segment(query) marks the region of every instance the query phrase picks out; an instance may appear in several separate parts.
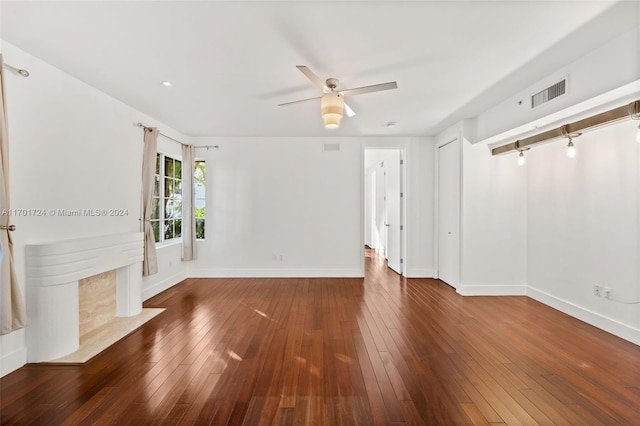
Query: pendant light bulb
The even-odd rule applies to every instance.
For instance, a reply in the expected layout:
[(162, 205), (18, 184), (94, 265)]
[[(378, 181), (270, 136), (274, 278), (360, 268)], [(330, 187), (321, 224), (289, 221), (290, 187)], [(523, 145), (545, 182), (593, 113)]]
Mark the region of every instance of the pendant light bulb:
[(567, 156), (570, 158), (574, 158), (576, 155), (576, 150), (574, 145), (571, 139), (570, 138), (568, 145), (567, 152)]
[(524, 153), (521, 150), (520, 152), (517, 160), (517, 164), (520, 166), (523, 166), (525, 163)]

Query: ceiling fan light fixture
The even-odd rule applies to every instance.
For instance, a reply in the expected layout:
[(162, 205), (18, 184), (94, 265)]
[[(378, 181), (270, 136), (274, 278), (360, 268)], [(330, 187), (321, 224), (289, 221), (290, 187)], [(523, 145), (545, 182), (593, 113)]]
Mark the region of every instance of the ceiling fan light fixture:
[(325, 127), (331, 129), (338, 128), (344, 113), (344, 97), (338, 93), (334, 92), (322, 94), (321, 101), (321, 112)]

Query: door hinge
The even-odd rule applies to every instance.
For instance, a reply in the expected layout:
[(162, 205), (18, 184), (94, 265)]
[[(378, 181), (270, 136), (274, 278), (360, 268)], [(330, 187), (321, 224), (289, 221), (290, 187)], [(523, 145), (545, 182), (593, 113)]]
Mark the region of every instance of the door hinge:
[(400, 195), (401, 198), (403, 198), (403, 192), (401, 192)]
[(404, 162), (401, 158), (400, 163), (401, 166), (402, 164), (403, 166)]
[(403, 264), (403, 258), (401, 258), (400, 261), (401, 264)]
[(400, 225), (400, 230), (403, 231), (403, 225)]

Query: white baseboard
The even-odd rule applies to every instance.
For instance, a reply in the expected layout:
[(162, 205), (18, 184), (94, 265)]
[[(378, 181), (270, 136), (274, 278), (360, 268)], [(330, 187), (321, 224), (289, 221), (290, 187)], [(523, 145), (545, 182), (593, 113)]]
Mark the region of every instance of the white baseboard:
[(364, 277), (364, 271), (360, 269), (190, 269), (188, 274), (190, 278), (298, 278), (302, 277), (306, 278), (321, 277), (355, 277), (360, 278)]
[(558, 310), (566, 314), (574, 317), (584, 322), (594, 326), (635, 344), (640, 346), (640, 330), (629, 325), (620, 322), (579, 306), (568, 301), (564, 300), (532, 287), (527, 287), (527, 296), (528, 296), (542, 303)]
[(526, 295), (527, 287), (526, 285), (460, 285), (456, 288), (456, 292), (463, 296), (519, 296)]
[(143, 287), (142, 292), (142, 300), (145, 301), (154, 296), (166, 290), (184, 280), (188, 278), (189, 276), (186, 271), (181, 272), (183, 273), (175, 274), (159, 282), (149, 286)]
[(434, 278), (436, 274), (435, 270), (431, 269), (419, 268), (408, 268), (405, 274), (406, 278)]
[(18, 349), (7, 354), (2, 355), (0, 359), (0, 377), (3, 377), (8, 374), (18, 369), (26, 364), (27, 360), (26, 346)]

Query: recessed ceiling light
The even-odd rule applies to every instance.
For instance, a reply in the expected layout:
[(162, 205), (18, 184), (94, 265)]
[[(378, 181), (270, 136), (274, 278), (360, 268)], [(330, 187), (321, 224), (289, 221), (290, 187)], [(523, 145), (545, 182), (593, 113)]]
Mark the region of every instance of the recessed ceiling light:
[(166, 86), (167, 87), (171, 86), (173, 84), (169, 81), (162, 81), (162, 85)]

